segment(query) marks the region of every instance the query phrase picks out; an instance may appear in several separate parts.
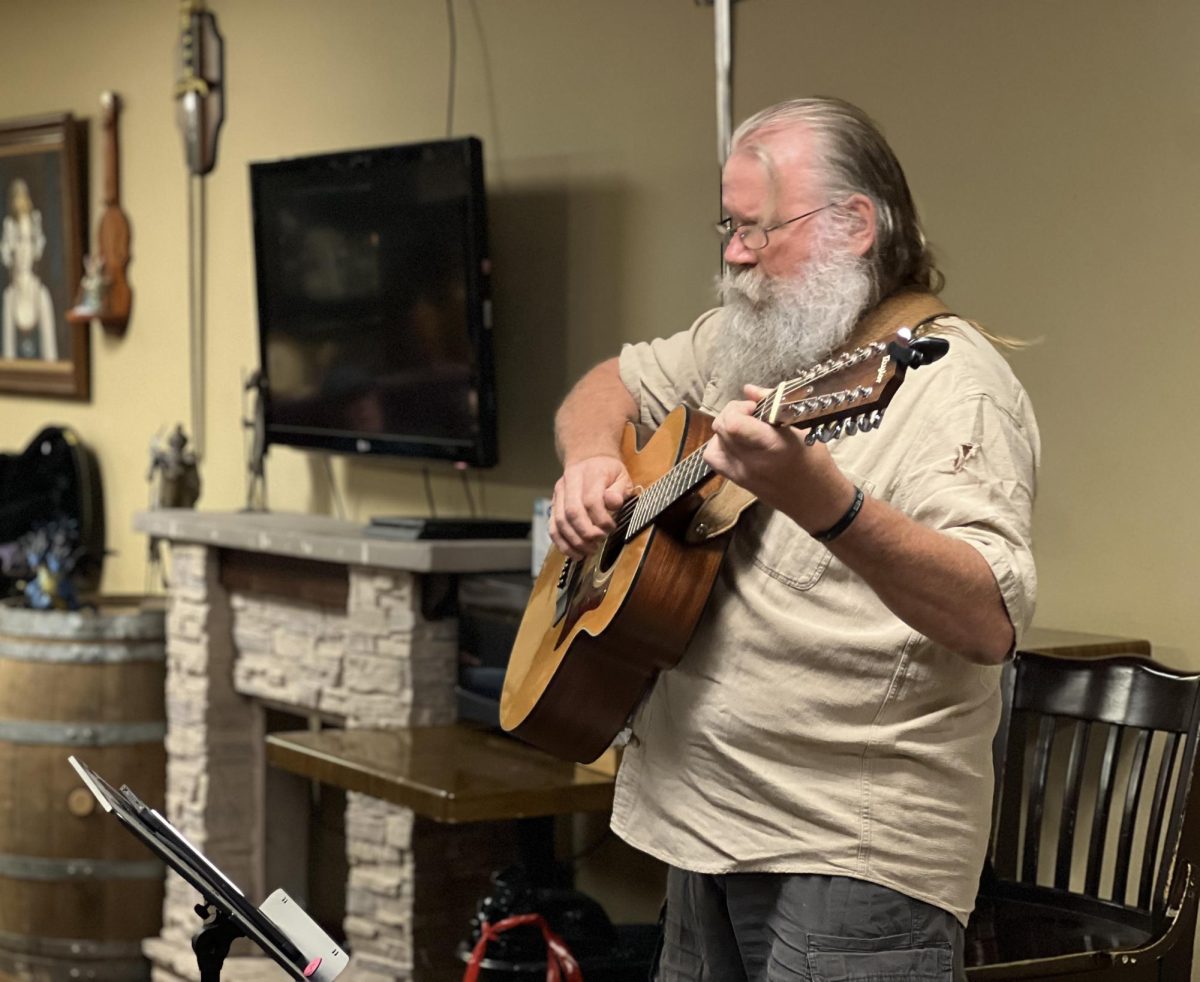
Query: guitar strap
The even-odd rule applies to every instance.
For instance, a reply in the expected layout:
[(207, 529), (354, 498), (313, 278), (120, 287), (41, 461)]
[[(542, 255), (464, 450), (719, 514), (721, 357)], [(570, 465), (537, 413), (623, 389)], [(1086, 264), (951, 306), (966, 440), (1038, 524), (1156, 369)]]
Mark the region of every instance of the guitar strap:
[[(923, 291), (905, 290), (892, 295), (872, 309), (856, 326), (845, 346), (847, 350), (894, 336), (899, 329), (907, 327), (917, 336), (927, 331), (935, 320), (952, 314), (938, 296)], [(719, 488), (705, 500), (693, 517), (685, 533), (685, 541), (692, 544), (720, 536), (732, 529), (743, 512), (757, 500), (753, 494), (725, 479)]]
[(854, 348), (879, 340), (890, 338), (903, 327), (908, 327), (916, 337), (925, 332), (934, 320), (954, 315), (938, 296), (921, 291), (905, 290), (891, 295), (870, 311), (860, 322), (852, 333), (845, 347)]

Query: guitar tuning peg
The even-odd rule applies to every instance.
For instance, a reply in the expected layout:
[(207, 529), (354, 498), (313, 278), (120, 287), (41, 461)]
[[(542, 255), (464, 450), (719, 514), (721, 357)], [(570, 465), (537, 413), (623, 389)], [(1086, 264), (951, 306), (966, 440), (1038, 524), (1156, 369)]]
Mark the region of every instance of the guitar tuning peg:
[(805, 436), (805, 446), (812, 446), (819, 440), (825, 441), (822, 435), (824, 431), (824, 424), (811, 428)]
[(866, 413), (863, 413), (854, 418), (857, 426), (857, 427), (860, 432), (869, 432), (872, 428), (870, 416)]
[(842, 429), (843, 435), (850, 436), (856, 435), (858, 431), (858, 417), (849, 417), (842, 423)]
[(842, 430), (842, 425), (841, 421), (837, 421), (823, 428), (823, 433), (819, 437), (825, 444), (840, 437)]

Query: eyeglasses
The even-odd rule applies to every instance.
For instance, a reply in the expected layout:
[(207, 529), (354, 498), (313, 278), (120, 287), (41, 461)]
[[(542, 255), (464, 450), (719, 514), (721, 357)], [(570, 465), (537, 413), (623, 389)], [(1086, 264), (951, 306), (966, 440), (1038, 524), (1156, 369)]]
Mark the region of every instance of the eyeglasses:
[(735, 233), (746, 248), (756, 251), (766, 248), (769, 242), (768, 233), (821, 212), (833, 206), (832, 202), (785, 221), (768, 226), (757, 223), (750, 223), (733, 226), (733, 218), (727, 218), (714, 224), (714, 229), (721, 238), (723, 246), (727, 246)]

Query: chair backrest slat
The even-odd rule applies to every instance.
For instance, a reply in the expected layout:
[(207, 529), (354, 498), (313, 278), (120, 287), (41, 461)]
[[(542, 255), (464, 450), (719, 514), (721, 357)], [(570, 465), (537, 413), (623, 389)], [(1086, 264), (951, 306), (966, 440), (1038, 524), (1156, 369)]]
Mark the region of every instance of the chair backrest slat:
[(1154, 880), (1155, 864), (1152, 858), (1158, 854), (1171, 779), (1175, 766), (1179, 745), (1179, 734), (1171, 733), (1166, 736), (1159, 767), (1145, 839), (1146, 855), (1143, 859), (1138, 896), (1138, 906), (1145, 908), (1150, 908)]
[(1060, 889), (1069, 890), (1074, 849), (1076, 827), (1091, 726), (1089, 722), (1077, 721), (1071, 724), (1073, 730), (1064, 785), (1065, 792), (1060, 822), (1055, 868), (1055, 886)]
[(1020, 829), (1020, 818), (1025, 790), (1025, 767), (1029, 716), (1014, 713), (1005, 728), (1007, 736), (1007, 752), (998, 765), (1000, 780), (1000, 798), (993, 822), (993, 869), (999, 877), (1015, 880), (1019, 879)]
[(1118, 763), (1125, 730), (1123, 726), (1109, 726), (1097, 786), (1097, 795), (1090, 840), (1084, 889), (1086, 896), (1099, 896), (1101, 877), (1105, 853), (1106, 834), (1110, 817)]
[(1150, 733), (1143, 729), (1137, 729), (1135, 738), (1116, 855), (1112, 898), (1119, 903), (1125, 904), (1128, 879), (1134, 841), (1134, 829), (1138, 813), (1148, 754)]
[(1034, 754), (1033, 771), (1031, 779), (1023, 854), (1023, 863), (1021, 879), (1027, 882), (1036, 882), (1047, 784), (1055, 730), (1054, 718), (1048, 716), (1039, 719)]

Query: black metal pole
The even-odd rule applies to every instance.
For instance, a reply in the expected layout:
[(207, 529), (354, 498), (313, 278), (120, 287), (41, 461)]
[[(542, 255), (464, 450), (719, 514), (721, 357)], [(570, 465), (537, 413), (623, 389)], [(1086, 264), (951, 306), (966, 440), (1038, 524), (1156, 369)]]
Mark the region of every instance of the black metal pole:
[(244, 935), (232, 920), (214, 904), (197, 904), (194, 909), (204, 922), (193, 936), (191, 944), (196, 956), (200, 974), (200, 982), (220, 982), (222, 966), (234, 939)]

